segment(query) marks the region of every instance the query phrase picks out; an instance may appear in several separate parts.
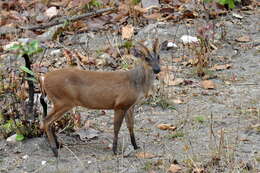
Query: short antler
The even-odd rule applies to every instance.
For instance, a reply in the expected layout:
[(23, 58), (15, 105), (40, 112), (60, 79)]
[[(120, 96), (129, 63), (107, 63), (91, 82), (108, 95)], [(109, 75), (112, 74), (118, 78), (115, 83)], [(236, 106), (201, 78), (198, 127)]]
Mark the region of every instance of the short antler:
[(153, 49), (154, 53), (159, 53), (160, 48), (159, 44), (159, 40), (157, 37), (153, 45)]

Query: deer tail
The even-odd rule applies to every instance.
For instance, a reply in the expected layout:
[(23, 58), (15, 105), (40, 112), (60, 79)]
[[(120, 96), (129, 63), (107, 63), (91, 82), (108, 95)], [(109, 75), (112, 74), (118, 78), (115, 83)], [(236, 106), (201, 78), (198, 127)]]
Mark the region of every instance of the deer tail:
[(46, 97), (46, 93), (44, 88), (44, 84), (45, 78), (43, 75), (41, 75), (38, 77), (39, 85), (40, 83), (40, 88), (39, 88), (41, 93), (41, 97), (45, 98)]

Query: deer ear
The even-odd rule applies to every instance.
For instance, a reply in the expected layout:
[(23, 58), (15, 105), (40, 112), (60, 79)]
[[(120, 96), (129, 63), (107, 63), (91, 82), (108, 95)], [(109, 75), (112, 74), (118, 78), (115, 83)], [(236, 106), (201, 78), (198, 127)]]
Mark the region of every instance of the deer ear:
[(144, 53), (139, 49), (137, 48), (132, 48), (131, 50), (131, 54), (138, 58), (144, 59), (145, 57)]
[(153, 45), (153, 49), (154, 53), (159, 53), (160, 49), (159, 40), (157, 37)]
[(149, 50), (146, 46), (145, 47), (143, 43), (139, 42), (138, 45), (139, 50), (145, 55), (143, 56), (147, 56), (145, 57), (149, 56), (150, 52), (149, 54)]
[(150, 53), (149, 52), (148, 48), (141, 43), (139, 42), (137, 47), (133, 48), (131, 53), (136, 57), (138, 57), (144, 59), (144, 58), (149, 56)]

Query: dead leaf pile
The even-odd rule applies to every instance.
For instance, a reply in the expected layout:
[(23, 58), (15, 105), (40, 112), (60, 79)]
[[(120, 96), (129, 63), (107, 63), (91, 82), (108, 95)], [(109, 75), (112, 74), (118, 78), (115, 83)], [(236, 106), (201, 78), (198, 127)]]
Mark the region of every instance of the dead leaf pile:
[(168, 173), (181, 173), (179, 172), (183, 169), (177, 164), (171, 164), (169, 170), (168, 168)]
[(201, 82), (201, 87), (205, 89), (215, 89), (215, 87), (216, 87), (214, 82), (210, 80), (205, 80)]
[(157, 125), (157, 129), (158, 128), (162, 130), (172, 130), (172, 131), (176, 130), (177, 127), (171, 124), (161, 124)]
[(150, 159), (155, 157), (155, 155), (147, 152), (138, 152), (140, 153), (136, 153), (135, 156), (138, 158), (146, 159)]
[(211, 70), (222, 71), (220, 70), (230, 69), (232, 67), (231, 64), (227, 64), (219, 65), (218, 64), (214, 65), (211, 69)]

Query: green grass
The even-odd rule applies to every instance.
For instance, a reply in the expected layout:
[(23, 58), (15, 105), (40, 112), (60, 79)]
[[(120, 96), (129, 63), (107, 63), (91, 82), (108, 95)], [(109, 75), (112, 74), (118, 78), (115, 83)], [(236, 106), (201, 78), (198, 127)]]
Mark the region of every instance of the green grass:
[(204, 123), (205, 121), (205, 117), (203, 116), (196, 116), (195, 119), (198, 123)]
[(167, 138), (171, 138), (172, 139), (184, 137), (184, 132), (180, 131), (179, 131), (166, 135)]

